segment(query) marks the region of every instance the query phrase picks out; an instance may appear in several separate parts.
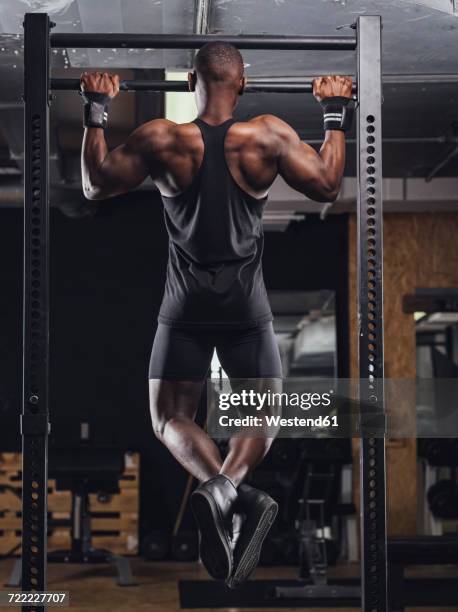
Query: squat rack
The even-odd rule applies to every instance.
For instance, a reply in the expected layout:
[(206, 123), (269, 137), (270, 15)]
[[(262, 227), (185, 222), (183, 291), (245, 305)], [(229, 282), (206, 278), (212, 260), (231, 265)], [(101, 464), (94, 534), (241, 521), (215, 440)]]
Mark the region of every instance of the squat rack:
[[(49, 429), (49, 178), (49, 108), (52, 89), (79, 89), (79, 80), (50, 79), (50, 51), (51, 47), (144, 48), (172, 48), (197, 49), (213, 39), (229, 42), (242, 49), (311, 50), (357, 50), (357, 160), (358, 314), (359, 373), (365, 396), (373, 406), (374, 416), (385, 415), (383, 383), (382, 156), (381, 120), (382, 87), (381, 70), (381, 18), (377, 16), (361, 16), (357, 19), (355, 36), (324, 37), (179, 35), (109, 34), (51, 34), (52, 24), (47, 13), (26, 13), (24, 24), (24, 139), (25, 178), (24, 183), (24, 283), (23, 306), (23, 398), (21, 424), (23, 458), (22, 533), (22, 591), (46, 591), (47, 542), (47, 446)], [(362, 611), (367, 612), (386, 612), (388, 608), (387, 584), (386, 483), (385, 440), (361, 423), (360, 477), (361, 565)], [(264, 83), (251, 87), (251, 91), (274, 92), (311, 91), (311, 83)], [(126, 81), (122, 89), (176, 91), (184, 86), (166, 82)], [(37, 606), (23, 606), (24, 610), (37, 611)]]

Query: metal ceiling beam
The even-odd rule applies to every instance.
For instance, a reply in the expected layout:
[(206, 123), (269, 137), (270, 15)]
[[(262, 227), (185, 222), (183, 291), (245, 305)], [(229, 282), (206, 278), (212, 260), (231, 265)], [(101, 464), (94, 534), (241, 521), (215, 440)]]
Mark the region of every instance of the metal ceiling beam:
[[(208, 34), (209, 30), (209, 25), (211, 6), (211, 0), (195, 0), (195, 10), (194, 33), (197, 35), (204, 35)], [(191, 54), (193, 59), (196, 56), (198, 49), (193, 49)], [(192, 65), (195, 62), (191, 61)]]
[(194, 30), (195, 34), (207, 34), (209, 31), (210, 16), (212, 0), (196, 0), (195, 21), (195, 25)]

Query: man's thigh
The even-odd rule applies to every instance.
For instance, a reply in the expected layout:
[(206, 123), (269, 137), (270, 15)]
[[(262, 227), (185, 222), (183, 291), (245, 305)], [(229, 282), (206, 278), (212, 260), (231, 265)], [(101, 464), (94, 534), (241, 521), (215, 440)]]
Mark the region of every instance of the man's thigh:
[(256, 327), (221, 336), (217, 346), (217, 353), (223, 369), (231, 379), (282, 378), (282, 368), (279, 350), (272, 324), (269, 323), (260, 327)]
[(182, 330), (159, 324), (152, 348), (149, 369), (149, 380), (150, 406), (153, 419), (175, 416), (186, 416), (193, 419), (197, 409), (205, 379), (210, 365), (213, 352), (213, 345), (207, 334), (192, 331)]

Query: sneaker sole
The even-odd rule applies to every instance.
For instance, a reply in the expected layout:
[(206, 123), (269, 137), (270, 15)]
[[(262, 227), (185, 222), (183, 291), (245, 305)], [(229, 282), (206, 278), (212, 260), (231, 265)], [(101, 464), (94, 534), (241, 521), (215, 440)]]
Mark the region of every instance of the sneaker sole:
[(202, 491), (193, 492), (191, 499), (191, 507), (200, 532), (200, 556), (204, 565), (211, 577), (220, 580), (226, 580), (231, 575), (232, 569), (232, 553), (218, 507), (212, 496)]
[(258, 564), (262, 545), (276, 517), (278, 510), (278, 505), (275, 501), (269, 508), (265, 510), (247, 547), (232, 578), (228, 582), (228, 586), (232, 588), (236, 588), (248, 578), (254, 570)]

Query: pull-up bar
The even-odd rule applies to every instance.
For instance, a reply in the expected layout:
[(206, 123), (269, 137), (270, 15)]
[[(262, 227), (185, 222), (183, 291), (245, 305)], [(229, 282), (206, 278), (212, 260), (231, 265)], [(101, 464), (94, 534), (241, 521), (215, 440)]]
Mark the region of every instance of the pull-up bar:
[[(263, 82), (249, 81), (245, 91), (247, 93), (312, 93), (313, 87), (312, 79), (307, 81), (289, 82)], [(187, 81), (146, 80), (121, 80), (120, 85), (120, 91), (148, 91), (189, 92)], [(80, 79), (74, 79), (52, 78), (51, 81), (51, 89), (56, 90), (80, 90)], [(355, 93), (356, 87), (354, 84), (353, 90)]]
[[(148, 80), (121, 80), (120, 85), (120, 91), (152, 91), (189, 92), (188, 83), (185, 81)], [(269, 92), (298, 93), (312, 93), (312, 81), (303, 82), (294, 82), (290, 83), (286, 82), (268, 83), (249, 83), (245, 90), (246, 93)], [(80, 79), (74, 79), (52, 78), (51, 81), (51, 89), (56, 90), (80, 90)]]
[(130, 48), (153, 49), (196, 49), (212, 41), (227, 42), (241, 49), (278, 50), (355, 50), (357, 46), (357, 41), (355, 37), (343, 36), (293, 36), (256, 35), (238, 36), (167, 34), (136, 34), (114, 33), (56, 33), (50, 35), (50, 46), (56, 48)]

